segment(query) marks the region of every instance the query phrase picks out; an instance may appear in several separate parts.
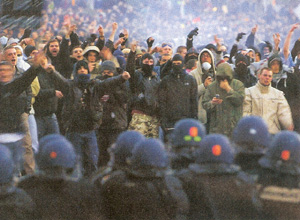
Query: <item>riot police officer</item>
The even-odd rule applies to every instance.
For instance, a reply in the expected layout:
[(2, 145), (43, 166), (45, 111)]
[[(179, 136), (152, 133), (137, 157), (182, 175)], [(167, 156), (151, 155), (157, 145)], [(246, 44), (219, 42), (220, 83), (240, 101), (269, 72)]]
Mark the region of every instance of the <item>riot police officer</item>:
[(113, 171), (120, 170), (125, 170), (129, 169), (128, 163), (128, 159), (132, 156), (132, 149), (133, 151), (135, 145), (139, 143), (141, 141), (145, 140), (145, 138), (140, 132), (134, 131), (123, 131), (118, 137), (116, 141), (108, 150), (110, 154), (110, 160), (107, 167), (103, 172), (103, 170), (99, 170), (92, 176), (91, 180), (97, 187), (101, 188), (101, 184), (102, 178), (108, 178), (111, 174)]
[(108, 179), (104, 180), (101, 190), (101, 194), (103, 199), (104, 215), (109, 219), (174, 219), (178, 216), (184, 217), (184, 216), (188, 209), (188, 201), (186, 195), (182, 190), (180, 181), (175, 177), (166, 174), (168, 166), (168, 159), (167, 154), (161, 141), (154, 139), (147, 139), (140, 142), (134, 147), (130, 161), (130, 169), (125, 171), (118, 170), (113, 172)]
[(13, 178), (14, 168), (14, 164), (11, 152), (6, 146), (0, 144), (0, 168), (1, 166), (0, 173), (0, 219), (30, 220), (33, 219), (33, 213), (35, 206), (31, 198), (26, 192), (21, 189), (14, 186)]
[(259, 167), (258, 160), (263, 156), (265, 151), (269, 145), (271, 138), (268, 130), (268, 126), (262, 118), (258, 116), (246, 116), (241, 119), (238, 123), (233, 133), (232, 140), (234, 143), (236, 151), (235, 159), (235, 163), (241, 167), (243, 171), (249, 174), (254, 178), (256, 178), (258, 173)]
[(171, 165), (172, 169), (179, 170), (184, 169), (188, 167), (190, 163), (194, 163), (194, 159), (193, 154), (194, 150), (200, 146), (201, 141), (206, 134), (205, 128), (198, 120), (192, 119), (182, 119), (175, 124), (173, 133), (170, 136), (170, 141), (171, 145), (170, 154)]
[(289, 131), (281, 131), (275, 135), (270, 147), (264, 156), (258, 161), (262, 168), (258, 177), (257, 184), (258, 190), (257, 199), (261, 202), (262, 210), (266, 215), (263, 219), (299, 219), (300, 213), (300, 205), (299, 207), (300, 195), (299, 181), (300, 173), (300, 136), (298, 133)]
[(190, 203), (189, 219), (255, 219), (258, 217), (255, 207), (252, 202), (252, 195), (254, 192), (254, 185), (245, 173), (241, 172), (239, 167), (233, 163), (234, 159), (234, 154), (230, 142), (226, 136), (218, 134), (210, 134), (212, 135), (205, 136), (201, 142), (201, 146), (195, 151), (195, 163), (191, 164), (188, 168), (177, 175), (183, 182), (184, 189), (189, 197)]
[(36, 208), (34, 214), (35, 219), (97, 219), (101, 213), (98, 213), (100, 209), (99, 203), (100, 199), (96, 196), (100, 195), (95, 190), (95, 189), (86, 183), (81, 183), (70, 180), (67, 174), (68, 169), (74, 169), (76, 162), (76, 155), (72, 144), (63, 136), (56, 134), (45, 136), (40, 140), (40, 148), (36, 159), (39, 170), (38, 174), (26, 178), (19, 182), (18, 186), (26, 191), (32, 198), (36, 204)]

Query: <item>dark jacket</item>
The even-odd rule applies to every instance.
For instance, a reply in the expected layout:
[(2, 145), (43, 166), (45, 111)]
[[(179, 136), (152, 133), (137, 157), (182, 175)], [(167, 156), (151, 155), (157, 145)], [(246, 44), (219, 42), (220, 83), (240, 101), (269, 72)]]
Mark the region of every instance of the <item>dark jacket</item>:
[(34, 105), (35, 115), (38, 116), (48, 116), (56, 112), (57, 109), (58, 99), (56, 96), (56, 88), (54, 80), (50, 77), (50, 76), (44, 69), (40, 69), (39, 76), (38, 74), (38, 78), (40, 85), (40, 90), (37, 96), (36, 97)]
[(176, 219), (176, 215), (184, 215), (188, 208), (189, 204), (185, 193), (183, 192), (180, 181), (176, 178), (171, 176), (148, 175), (144, 173), (142, 177), (136, 174), (124, 172), (119, 170), (111, 173), (103, 182), (101, 189), (101, 196), (103, 200), (104, 215), (109, 219), (131, 219), (135, 220), (140, 219), (155, 219), (159, 220)]
[(270, 169), (260, 168), (257, 183), (258, 193), (256, 199), (260, 202), (262, 211), (265, 215), (263, 219), (269, 220), (292, 219), (298, 219), (300, 214), (298, 194), (300, 190), (299, 186), (299, 182), (300, 178), (299, 175), (294, 175), (278, 171), (278, 172)]
[(176, 122), (181, 119), (186, 118), (193, 118), (197, 119), (198, 106), (197, 95), (197, 85), (196, 81), (193, 76), (187, 74), (183, 71), (180, 75), (175, 75), (172, 70), (170, 74), (163, 78), (159, 86), (159, 105), (160, 111), (161, 125), (165, 128), (173, 128)]
[(135, 70), (135, 62), (134, 58), (136, 53), (130, 52), (127, 61), (126, 69), (130, 73), (131, 77), (129, 80), (130, 90), (132, 95), (130, 100), (131, 104), (130, 108), (133, 110), (138, 110), (148, 115), (154, 116), (158, 116), (158, 88), (160, 81), (156, 73), (152, 70), (152, 76), (148, 77), (146, 75), (141, 69)]
[(175, 175), (182, 181), (184, 189), (188, 196), (190, 203), (190, 208), (188, 218), (189, 220), (198, 219), (261, 219), (255, 205), (253, 204), (252, 197), (255, 191), (255, 186), (253, 181), (244, 173), (239, 171), (239, 167), (234, 165), (224, 164), (194, 164), (196, 163), (190, 165), (188, 169), (182, 170)]
[[(69, 48), (68, 43), (69, 45), (69, 40), (68, 40), (64, 38), (63, 39), (60, 45), (60, 49), (58, 55), (55, 57), (53, 57), (49, 51), (47, 51), (47, 55), (50, 59), (52, 64), (58, 72), (60, 72), (64, 77), (69, 79), (71, 76), (72, 71), (72, 67), (73, 67), (71, 63)], [(49, 45), (46, 46), (49, 47)]]
[(250, 69), (248, 67), (247, 69), (247, 73), (242, 75), (239, 74), (235, 71), (234, 70), (233, 77), (233, 78), (238, 80), (242, 82), (244, 84), (245, 88), (248, 88), (253, 86), (256, 85), (257, 79), (257, 78), (250, 73)]
[(103, 106), (100, 102), (100, 98), (108, 91), (114, 90), (116, 86), (124, 82), (124, 80), (121, 75), (103, 81), (97, 80), (92, 80), (83, 86), (75, 81), (66, 79), (56, 71), (50, 75), (54, 78), (63, 93), (65, 97), (62, 116), (64, 125), (67, 130), (71, 132), (85, 132), (93, 130), (99, 127), (102, 119), (103, 110)]
[(6, 84), (0, 83), (0, 133), (9, 133), (22, 132), (21, 121), (20, 122), (21, 115), (24, 111), (27, 105), (27, 96), (24, 91), (28, 88), (36, 76), (38, 71), (32, 67), (26, 71), (23, 75)]
[[(114, 90), (106, 92), (101, 98), (101, 102), (103, 106), (103, 115), (102, 122), (100, 128), (101, 129), (119, 129), (123, 130), (127, 128), (127, 112), (128, 90), (128, 86), (124, 83), (119, 85), (115, 86)], [(109, 79), (104, 76), (100, 76), (96, 79), (103, 80)]]
[(10, 186), (4, 189), (3, 190), (3, 186), (1, 186), (0, 193), (0, 219), (8, 219), (19, 220), (23, 219), (26, 220), (30, 220), (34, 219), (34, 215), (33, 215), (35, 207), (35, 205), (33, 201), (29, 195), (23, 190), (19, 188), (13, 187), (15, 186)]
[(43, 176), (29, 176), (18, 183), (18, 187), (19, 187), (28, 193), (36, 204), (36, 208), (34, 211), (34, 219), (81, 219), (83, 220), (88, 219), (97, 219), (94, 217), (99, 216), (99, 211), (100, 209), (98, 195), (93, 187), (86, 183), (85, 184), (73, 181), (62, 179), (53, 179)]
[(285, 71), (283, 68), (282, 60), (278, 54), (274, 54), (269, 58), (268, 63), (269, 68), (270, 66), (272, 61), (276, 59), (280, 62), (280, 70), (278, 74), (273, 73), (273, 79), (271, 85), (275, 88), (283, 92), (286, 99), (291, 108), (292, 116), (294, 121), (295, 129), (300, 132), (300, 123), (299, 119), (300, 115), (300, 81), (296, 74), (289, 72)]

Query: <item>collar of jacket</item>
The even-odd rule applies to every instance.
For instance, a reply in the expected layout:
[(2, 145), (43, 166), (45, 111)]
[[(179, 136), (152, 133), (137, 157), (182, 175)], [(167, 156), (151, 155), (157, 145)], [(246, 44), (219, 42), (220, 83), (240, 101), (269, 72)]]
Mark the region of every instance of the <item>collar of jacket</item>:
[(270, 85), (266, 86), (265, 86), (261, 84), (260, 83), (258, 80), (257, 85), (258, 89), (259, 87), (260, 92), (264, 94), (269, 92), (271, 85), (271, 82)]

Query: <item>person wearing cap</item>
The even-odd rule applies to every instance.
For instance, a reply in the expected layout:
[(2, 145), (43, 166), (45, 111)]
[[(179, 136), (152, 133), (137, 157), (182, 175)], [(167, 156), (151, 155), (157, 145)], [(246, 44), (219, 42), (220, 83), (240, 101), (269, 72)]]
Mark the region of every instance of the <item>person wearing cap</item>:
[(256, 85), (245, 90), (245, 94), (246, 94), (243, 106), (243, 116), (254, 115), (262, 117), (266, 121), (270, 133), (274, 134), (278, 133), (281, 129), (293, 130), (294, 127), (290, 107), (282, 91), (279, 90), (271, 86), (271, 82), (273, 79), (273, 71), (269, 68), (265, 67), (259, 72), (258, 77), (258, 81)]
[(168, 135), (173, 131), (175, 123), (181, 119), (186, 118), (192, 118), (196, 119), (197, 117), (198, 104), (197, 101), (197, 85), (196, 81), (193, 76), (188, 75), (183, 68), (184, 64), (184, 60), (182, 56), (177, 54), (172, 58), (174, 59), (168, 61), (164, 67), (171, 66), (170, 73), (163, 78), (159, 86), (158, 95), (159, 107), (160, 111), (159, 114), (162, 128), (164, 132), (164, 141), (167, 142), (168, 140)]
[(230, 58), (230, 54), (227, 53), (223, 55), (223, 60), (226, 62), (228, 62)]
[[(98, 143), (99, 153), (98, 166), (105, 166), (109, 160), (109, 155), (107, 150), (116, 139), (120, 133), (127, 129), (127, 115), (128, 89), (128, 85), (124, 83), (116, 86), (113, 91), (107, 91), (101, 98), (101, 102), (103, 106), (103, 113), (102, 122), (98, 130)], [(107, 60), (102, 63), (100, 67), (100, 75), (96, 79), (104, 80), (109, 79), (113, 77), (118, 75), (115, 65), (112, 61)]]
[(99, 62), (100, 56), (99, 58), (100, 51), (98, 47), (94, 46), (87, 46), (83, 51), (82, 56), (83, 54), (84, 59), (88, 64), (89, 68), (89, 72), (90, 72), (92, 78), (93, 78), (97, 77), (100, 73), (99, 74), (100, 65), (99, 67)]
[(153, 70), (154, 64), (154, 60), (152, 56), (148, 53), (144, 54), (141, 59), (141, 68), (136, 70), (135, 63), (136, 44), (134, 41), (131, 45), (131, 50), (128, 57), (126, 69), (132, 77), (130, 78), (129, 83), (130, 90), (132, 94), (129, 109), (131, 112), (132, 118), (129, 124), (128, 130), (135, 130), (140, 132), (147, 137), (158, 137), (159, 129), (159, 121), (158, 92), (158, 88), (160, 81), (157, 75)]

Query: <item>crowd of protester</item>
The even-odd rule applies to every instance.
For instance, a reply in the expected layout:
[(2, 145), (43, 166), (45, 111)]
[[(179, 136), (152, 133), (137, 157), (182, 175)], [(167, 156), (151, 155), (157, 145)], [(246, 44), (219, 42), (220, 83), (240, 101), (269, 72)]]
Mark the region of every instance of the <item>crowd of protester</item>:
[(0, 187), (1, 197), (0, 214), (2, 219), (150, 219), (294, 219), (299, 215), (300, 135), (300, 40), (298, 36), (299, 26), (295, 12), (289, 9), (297, 6), (292, 0), (287, 4), (263, 1), (242, 1), (237, 4), (233, 1), (156, 1), (102, 1), (101, 8), (87, 6), (87, 1), (65, 1), (46, 1), (39, 28), (27, 26), (15, 28), (1, 28), (0, 44)]

